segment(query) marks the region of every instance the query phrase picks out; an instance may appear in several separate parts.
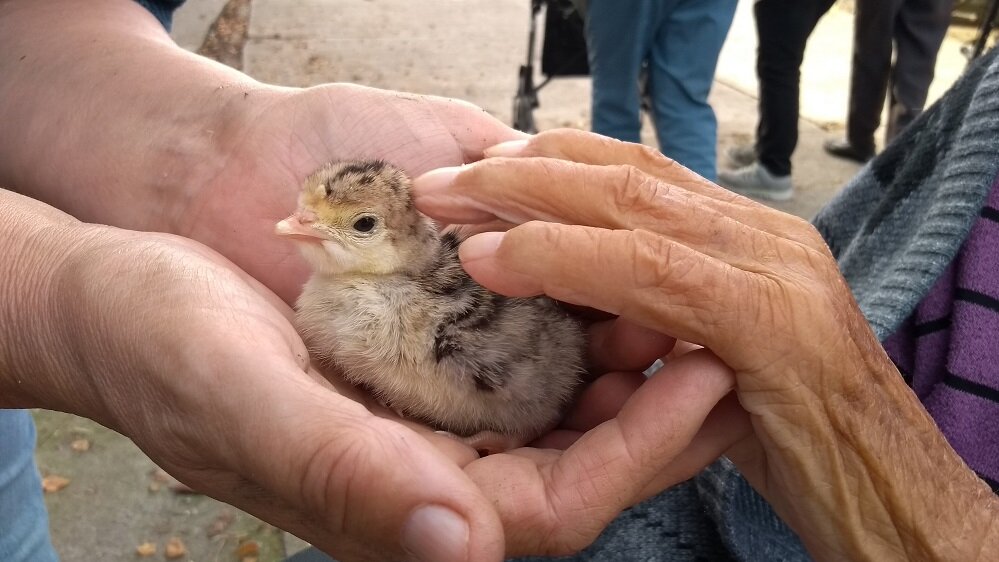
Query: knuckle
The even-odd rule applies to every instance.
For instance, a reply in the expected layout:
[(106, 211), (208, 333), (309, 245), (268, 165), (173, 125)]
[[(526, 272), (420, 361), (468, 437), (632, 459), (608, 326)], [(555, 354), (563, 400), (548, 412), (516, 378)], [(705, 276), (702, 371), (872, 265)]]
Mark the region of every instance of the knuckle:
[(635, 264), (635, 269), (632, 273), (636, 287), (644, 288), (655, 287), (662, 287), (669, 284), (670, 280), (682, 273), (683, 261), (674, 259), (674, 254), (676, 250), (676, 243), (669, 239), (661, 236), (653, 235), (644, 231), (637, 231), (635, 238), (635, 243), (632, 249), (633, 254), (631, 262)]
[(502, 158), (488, 158), (469, 165), (465, 165), (455, 181), (456, 186), (461, 185), (467, 188), (471, 186), (489, 185), (493, 182), (486, 181), (489, 177), (494, 175), (503, 169), (503, 165)]
[(643, 144), (633, 144), (630, 145), (635, 153), (635, 160), (650, 167), (674, 166), (676, 162), (664, 155), (658, 150)]
[(554, 510), (545, 523), (543, 537), (540, 542), (541, 551), (547, 556), (565, 556), (578, 553), (590, 545), (598, 538), (606, 523), (603, 516), (594, 517), (594, 510), (582, 510), (571, 515), (561, 514)]
[(626, 302), (627, 306), (622, 315), (648, 318), (657, 323), (662, 322), (657, 328), (666, 330), (675, 323), (686, 324), (693, 322), (703, 325), (718, 324), (730, 315), (731, 311), (724, 308), (724, 303), (730, 302), (738, 278), (732, 278), (731, 269), (718, 267), (709, 256), (689, 249), (679, 242), (644, 231), (636, 231), (630, 261), (633, 265), (633, 271), (629, 272), (635, 297)]
[(826, 244), (818, 230), (812, 223), (800, 217), (794, 216), (790, 216), (788, 225), (785, 231), (788, 236), (813, 249), (826, 249)]
[(311, 457), (307, 460), (300, 485), (302, 504), (310, 507), (313, 512), (320, 516), (328, 531), (340, 536), (352, 536), (364, 533), (366, 517), (359, 517), (363, 505), (352, 505), (369, 495), (372, 490), (367, 489), (371, 479), (367, 475), (376, 467), (372, 457), (372, 443), (378, 443), (361, 428), (352, 424), (353, 428), (336, 432), (316, 447)]
[(511, 253), (519, 248), (541, 248), (551, 252), (558, 252), (563, 242), (563, 225), (539, 220), (531, 220), (515, 227), (508, 232), (503, 243), (498, 250), (498, 255), (501, 259), (513, 257)]
[(534, 155), (560, 157), (570, 154), (573, 147), (589, 144), (595, 135), (589, 134), (581, 130), (565, 128), (544, 131), (539, 133), (532, 138), (529, 145)]
[(653, 211), (660, 206), (663, 198), (668, 194), (669, 186), (646, 174), (639, 168), (630, 164), (615, 166), (615, 176), (621, 178), (613, 184), (611, 194), (613, 198), (612, 204), (619, 210), (636, 213), (641, 213)]

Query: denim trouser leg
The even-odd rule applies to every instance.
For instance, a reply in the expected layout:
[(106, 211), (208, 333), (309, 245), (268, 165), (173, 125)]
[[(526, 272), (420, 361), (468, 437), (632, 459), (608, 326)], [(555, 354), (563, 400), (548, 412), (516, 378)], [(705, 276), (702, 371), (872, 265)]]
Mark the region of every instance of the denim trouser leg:
[(0, 560), (7, 562), (55, 562), (57, 558), (50, 541), (48, 520), (43, 499), (40, 478), (34, 460), (35, 438), (35, 428), (29, 412), (22, 410), (0, 410)]
[(587, 15), (587, 44), (592, 82), (592, 131), (629, 142), (639, 142), (641, 128), (638, 78), (655, 25), (653, 15), (655, 2), (648, 0), (590, 0)]
[(737, 0), (680, 0), (672, 3), (668, 14), (664, 15), (652, 42), (649, 61), (649, 82), (654, 121), (660, 148), (663, 153), (711, 181), (716, 179), (717, 122), (714, 111), (707, 103), (720, 51), (734, 16)]

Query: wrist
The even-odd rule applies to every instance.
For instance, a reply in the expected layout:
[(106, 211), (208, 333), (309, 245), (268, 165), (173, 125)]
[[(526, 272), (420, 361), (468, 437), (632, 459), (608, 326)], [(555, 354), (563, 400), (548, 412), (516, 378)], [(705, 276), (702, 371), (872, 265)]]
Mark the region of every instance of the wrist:
[(126, 194), (127, 204), (122, 205), (122, 213), (111, 224), (132, 230), (168, 233), (189, 236), (192, 222), (204, 219), (202, 205), (232, 162), (232, 156), (239, 150), (243, 134), (270, 102), (274, 88), (250, 81), (215, 85), (206, 84), (186, 93), (190, 96), (189, 110), (178, 110), (176, 115), (164, 116), (155, 138), (148, 141), (143, 162), (136, 167), (139, 175), (135, 182), (137, 188), (132, 196)]
[(4, 315), (0, 327), (0, 407), (37, 407), (82, 413), (76, 404), (88, 402), (90, 393), (76, 376), (78, 370), (72, 349), (66, 345), (69, 340), (60, 325), (62, 295), (58, 295), (60, 272), (100, 228), (82, 223), (48, 206), (10, 192), (0, 190), (0, 284), (0, 311)]
[(240, 72), (178, 48), (143, 7), (131, 2), (52, 0), (45, 2), (17, 1), (0, 3), (0, 85), (0, 123), (4, 123), (0, 141), (0, 184), (63, 210), (85, 222), (107, 224), (135, 230), (176, 232), (190, 203), (223, 165), (233, 124), (242, 122), (245, 108), (263, 86)]
[[(758, 476), (753, 483), (801, 537), (811, 554), (820, 560), (854, 559), (858, 560), (911, 559), (975, 560), (986, 544), (997, 549), (995, 523), (997, 508), (994, 494), (961, 460), (881, 349), (852, 353), (845, 347), (829, 354), (838, 358), (836, 370), (820, 365), (799, 369), (800, 385), (790, 385), (777, 399), (767, 398), (768, 404), (753, 405), (754, 397), (747, 399), (766, 458), (768, 477), (764, 484)], [(761, 457), (753, 458), (751, 450), (739, 450), (732, 459), (749, 475)]]
[[(289, 89), (258, 83), (244, 83), (218, 88), (210, 94), (210, 103), (198, 125), (184, 127), (174, 136), (193, 140), (183, 155), (172, 149), (173, 142), (163, 142), (158, 153), (164, 167), (177, 168), (184, 179), (162, 189), (166, 196), (165, 206), (159, 222), (154, 218), (152, 228), (135, 228), (139, 230), (171, 233), (198, 240), (216, 249), (218, 244), (208, 243), (203, 233), (197, 231), (207, 222), (206, 215), (218, 214), (225, 217), (225, 209), (215, 208), (219, 201), (227, 197), (260, 196), (255, 187), (259, 178), (253, 177), (255, 162), (267, 159), (266, 147), (255, 147), (249, 131), (256, 127), (261, 117), (287, 96)], [(246, 191), (219, 196), (218, 189), (235, 184), (246, 186)]]
[(849, 376), (838, 377), (844, 384), (834, 386), (836, 395), (826, 395), (826, 402), (833, 430), (839, 435), (838, 444), (847, 468), (846, 474), (856, 479), (857, 504), (865, 536), (852, 545), (854, 555), (881, 554), (884, 550), (872, 549), (871, 545), (885, 545), (909, 559), (974, 560), (989, 533), (996, 507), (994, 493), (961, 459), (881, 348), (877, 347), (876, 352), (860, 353)]

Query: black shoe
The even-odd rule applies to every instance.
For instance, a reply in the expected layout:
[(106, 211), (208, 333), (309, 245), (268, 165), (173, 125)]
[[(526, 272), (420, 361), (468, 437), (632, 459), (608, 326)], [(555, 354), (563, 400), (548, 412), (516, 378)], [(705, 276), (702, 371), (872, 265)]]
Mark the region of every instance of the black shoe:
[(840, 139), (837, 140), (827, 140), (823, 145), (824, 150), (831, 155), (841, 158), (852, 160), (861, 163), (865, 163), (874, 157), (874, 147), (863, 149), (859, 148), (850, 143), (848, 140)]

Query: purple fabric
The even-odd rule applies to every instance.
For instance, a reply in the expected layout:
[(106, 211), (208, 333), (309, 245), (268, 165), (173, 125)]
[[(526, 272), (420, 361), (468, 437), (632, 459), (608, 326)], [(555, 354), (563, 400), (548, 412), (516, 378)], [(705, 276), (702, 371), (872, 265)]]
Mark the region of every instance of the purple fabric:
[(886, 350), (958, 454), (996, 490), (999, 479), (999, 180), (997, 180), (961, 251), (902, 327), (884, 342)]

